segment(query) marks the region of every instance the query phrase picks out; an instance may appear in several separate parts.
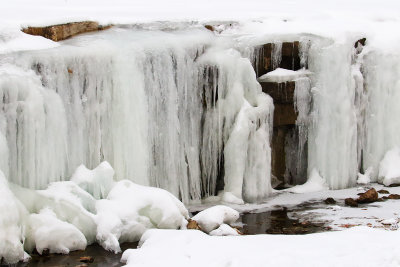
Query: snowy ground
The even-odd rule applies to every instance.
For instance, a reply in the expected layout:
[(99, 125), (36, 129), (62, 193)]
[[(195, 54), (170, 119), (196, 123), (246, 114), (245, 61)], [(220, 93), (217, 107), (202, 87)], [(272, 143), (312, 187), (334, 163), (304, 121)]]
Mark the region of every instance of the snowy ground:
[[(358, 198), (358, 193), (363, 193), (373, 186), (377, 191), (383, 189), (387, 190), (392, 194), (400, 194), (400, 187), (385, 187), (379, 184), (370, 184), (368, 185), (340, 190), (327, 190), (315, 192), (298, 194), (285, 191), (276, 191), (274, 196), (262, 203), (238, 205), (226, 203), (222, 204), (232, 207), (242, 213), (258, 213), (281, 209), (284, 207), (291, 211), (287, 214), (292, 218), (310, 222), (323, 222), (334, 230), (341, 230), (348, 226), (361, 225), (381, 228), (390, 226), (381, 223), (385, 220), (396, 220), (400, 218), (400, 200), (387, 200), (383, 202), (377, 202), (369, 204), (363, 204), (356, 208), (344, 206), (344, 198)], [(216, 204), (211, 202), (205, 204), (188, 206), (191, 212), (196, 212)], [(336, 204), (328, 205), (323, 202), (328, 196), (334, 198), (337, 202)], [(379, 198), (385, 196), (384, 194), (379, 194)]]
[[(392, 194), (400, 194), (400, 187), (386, 187), (376, 184), (372, 184), (362, 187), (341, 190), (328, 190), (311, 193), (296, 194), (282, 191), (264, 203), (240, 205), (229, 205), (242, 212), (263, 212), (286, 207), (291, 210), (289, 217), (313, 223), (324, 222), (334, 230), (344, 230), (306, 235), (269, 235), (218, 237), (209, 236), (199, 231), (150, 230), (145, 233), (140, 242), (140, 248), (126, 251), (121, 259), (127, 262), (127, 266), (154, 266), (158, 265), (171, 266), (319, 266), (399, 266), (400, 262), (398, 240), (400, 233), (397, 229), (399, 220), (399, 200), (389, 200), (361, 205), (357, 208), (344, 206), (344, 199), (349, 197), (358, 198), (357, 193), (364, 192), (373, 186), (376, 190), (385, 189)], [(328, 196), (335, 199), (338, 203), (330, 205), (323, 202)], [(191, 211), (202, 209), (210, 205), (192, 206)]]
[(323, 233), (308, 235), (265, 235), (230, 237), (212, 237), (197, 231), (188, 231), (150, 230), (143, 236), (141, 248), (136, 250), (127, 250), (124, 254), (122, 260), (128, 260), (128, 266), (268, 266), (400, 266), (400, 249), (398, 245), (398, 240), (400, 236), (400, 231), (393, 232), (365, 227), (357, 227), (344, 231)]

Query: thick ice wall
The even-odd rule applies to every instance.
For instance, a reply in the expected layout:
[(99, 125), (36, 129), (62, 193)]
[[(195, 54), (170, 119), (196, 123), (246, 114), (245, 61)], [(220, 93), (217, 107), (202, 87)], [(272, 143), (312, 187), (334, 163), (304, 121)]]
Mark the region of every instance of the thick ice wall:
[(352, 57), (354, 53), (353, 42), (333, 42), (326, 39), (315, 40), (310, 48), (309, 55), (309, 69), (314, 72), (312, 94), (313, 101), (311, 115), (311, 125), (309, 129), (308, 146), (308, 154), (309, 158), (308, 173), (315, 168), (328, 183), (331, 189), (335, 189), (344, 188), (355, 184), (358, 169), (357, 154), (357, 120), (355, 104), (355, 85), (352, 73)]
[(363, 153), (363, 166), (365, 171), (369, 167), (373, 167), (372, 181), (376, 181), (378, 177), (379, 164), (386, 152), (400, 145), (400, 119), (400, 107), (399, 103), (400, 99), (400, 81), (399, 77), (400, 71), (400, 56), (397, 51), (386, 51), (376, 48), (370, 51), (366, 51), (363, 61), (366, 92), (367, 90), (368, 104), (366, 110), (365, 125), (366, 123), (366, 141)]
[(255, 201), (271, 194), (270, 173), (270, 148), (269, 144), (272, 125), (273, 104), (271, 98), (261, 92), (261, 87), (257, 82), (253, 69), (249, 60), (242, 58), (238, 52), (232, 49), (226, 50), (210, 50), (201, 60), (206, 63), (212, 63), (218, 65), (218, 99), (217, 106), (222, 136), (222, 141), (224, 148), (224, 165), (225, 169), (224, 178), (224, 192), (230, 196), (222, 199), (229, 202)]
[[(67, 133), (66, 116), (63, 103), (59, 95), (53, 91), (43, 87), (39, 77), (31, 70), (10, 64), (5, 61), (0, 64), (0, 96), (2, 100), (0, 107), (2, 111), (0, 116), (1, 134), (1, 159), (2, 168), (8, 176), (12, 177), (12, 181), (24, 186), (34, 188), (41, 188), (46, 186), (50, 178), (53, 182), (62, 179), (66, 174), (66, 153), (67, 145), (66, 141)], [(5, 147), (4, 137), (8, 141)]]
[[(166, 189), (186, 202), (217, 193), (217, 182), (224, 174), (223, 165), (230, 160), (223, 157), (224, 145), (231, 139), (232, 146), (244, 145), (243, 155), (235, 151), (237, 159), (242, 158), (241, 185), (236, 189), (241, 198), (243, 188), (247, 188), (245, 195), (250, 199), (266, 196), (269, 191), (269, 133), (271, 124), (272, 102), (262, 93), (250, 63), (232, 48), (232, 40), (228, 38), (220, 41), (211, 33), (205, 30), (161, 32), (117, 28), (101, 34), (84, 35), (73, 40), (65, 41), (61, 47), (40, 51), (13, 54), (6, 65), (2, 64), (5, 69), (18, 69), (19, 77), (7, 72), (2, 80), (6, 110), (1, 127), (9, 145), (3, 149), (4, 158), (9, 158), (10, 180), (20, 185), (32, 188), (43, 188), (50, 182), (68, 179), (77, 166), (84, 164), (91, 170), (105, 159), (115, 166), (116, 180), (128, 178), (142, 185), (152, 185)], [(233, 125), (249, 127), (249, 134), (234, 142)], [(245, 102), (250, 106), (245, 115), (247, 125), (237, 122), (238, 114)], [(234, 153), (224, 152), (231, 159), (235, 159)], [(105, 197), (105, 193), (98, 192), (97, 198)], [(200, 59), (205, 52), (211, 56)]]

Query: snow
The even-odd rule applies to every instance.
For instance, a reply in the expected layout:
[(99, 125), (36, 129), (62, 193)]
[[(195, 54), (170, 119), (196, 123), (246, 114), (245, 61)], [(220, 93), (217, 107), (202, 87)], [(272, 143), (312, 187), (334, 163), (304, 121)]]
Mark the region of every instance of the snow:
[(154, 188), (137, 185), (128, 180), (123, 180), (116, 183), (108, 195), (106, 199), (99, 200), (96, 204), (97, 218), (97, 242), (106, 249), (117, 253), (121, 251), (119, 244), (121, 242), (129, 242), (138, 241), (143, 233), (150, 228), (180, 229), (186, 227), (188, 216), (188, 212), (184, 206), (177, 198), (167, 191), (158, 188)]
[(316, 170), (317, 169), (313, 169), (311, 172), (310, 176), (306, 183), (302, 185), (298, 185), (285, 190), (289, 192), (296, 193), (308, 193), (327, 190), (330, 188), (327, 185), (326, 180), (322, 178)]
[[(229, 207), (221, 205), (217, 205), (210, 208), (204, 210), (195, 215), (192, 219), (196, 221), (200, 225), (201, 229), (208, 233), (218, 228), (223, 224), (230, 224), (235, 222), (239, 217), (239, 212)], [(223, 227), (220, 231), (225, 232), (227, 227)]]
[(85, 236), (72, 224), (57, 219), (56, 215), (50, 208), (45, 208), (37, 214), (31, 214), (28, 219), (25, 247), (30, 253), (35, 247), (39, 254), (42, 254), (44, 249), (48, 249), (50, 253), (58, 253), (67, 254), (71, 251), (76, 250), (85, 250), (87, 243)]
[(370, 168), (367, 168), (364, 174), (358, 173), (357, 177), (357, 184), (364, 184), (362, 185), (369, 184), (371, 181), (371, 176), (373, 172), (373, 168), (372, 167), (368, 167)]
[(296, 80), (297, 79), (311, 75), (311, 72), (308, 71), (303, 69), (296, 71), (279, 68), (276, 69), (263, 75), (258, 78), (259, 81), (264, 82), (275, 82), (279, 83)]
[[(138, 241), (143, 233), (149, 228), (185, 229), (189, 215), (183, 203), (166, 190), (138, 185), (128, 180), (115, 181), (113, 178), (114, 170), (107, 162), (103, 162), (92, 171), (81, 166), (77, 169), (73, 181), (64, 181), (51, 183), (45, 190), (35, 190), (21, 187), (16, 184), (8, 184), (2, 172), (0, 178), (2, 192), (0, 206), (4, 217), (0, 216), (0, 236), (3, 240), (0, 244), (0, 255), (6, 262), (13, 263), (22, 260), (26, 260), (28, 256), (24, 251), (31, 252), (35, 249), (41, 254), (46, 248), (51, 253), (61, 253), (66, 254), (74, 250), (83, 250), (88, 245), (97, 242), (106, 249), (115, 252), (120, 252), (120, 243), (130, 241)], [(103, 199), (95, 199), (94, 194), (98, 197), (106, 191), (94, 190), (94, 188), (107, 188), (111, 183), (110, 192)], [(74, 182), (78, 181), (82, 188)], [(90, 186), (94, 182), (96, 187)]]
[(240, 234), (234, 229), (230, 226), (226, 224), (221, 224), (218, 228), (210, 232), (209, 231), (209, 235), (214, 236), (236, 236)]
[[(153, 230), (147, 231), (140, 241), (140, 248), (126, 250), (122, 257), (122, 261), (127, 263), (127, 266), (155, 266), (159, 265), (174, 266), (318, 266), (322, 265), (327, 266), (383, 266), (398, 266), (400, 262), (399, 249), (397, 245), (400, 232), (396, 230), (392, 232), (364, 227), (356, 227), (345, 231), (322, 233), (307, 235), (267, 235), (222, 237), (208, 236), (198, 231), (181, 231)], [(282, 256), (283, 251), (288, 252), (290, 256)]]
[(399, 147), (395, 147), (387, 152), (386, 153), (379, 166), (379, 172), (378, 176), (379, 182), (383, 183), (386, 187), (392, 184), (400, 184), (400, 149)]

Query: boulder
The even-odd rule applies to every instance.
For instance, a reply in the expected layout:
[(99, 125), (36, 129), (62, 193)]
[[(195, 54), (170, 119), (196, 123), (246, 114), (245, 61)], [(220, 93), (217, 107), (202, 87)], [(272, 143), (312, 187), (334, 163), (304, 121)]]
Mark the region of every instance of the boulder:
[(346, 198), (345, 201), (345, 205), (353, 207), (358, 207), (358, 203), (355, 199), (351, 198)]
[(22, 31), (27, 34), (41, 36), (54, 41), (61, 41), (82, 33), (97, 31), (108, 29), (113, 26), (110, 25), (106, 26), (101, 26), (98, 22), (90, 21), (85, 21), (81, 22), (76, 22), (56, 25), (41, 27), (31, 27), (23, 28)]
[(336, 201), (332, 198), (330, 197), (326, 199), (323, 201), (327, 204), (336, 204)]
[(357, 200), (358, 203), (371, 203), (377, 201), (378, 197), (378, 195), (377, 191), (373, 188), (372, 188), (365, 192), (366, 193), (361, 194)]

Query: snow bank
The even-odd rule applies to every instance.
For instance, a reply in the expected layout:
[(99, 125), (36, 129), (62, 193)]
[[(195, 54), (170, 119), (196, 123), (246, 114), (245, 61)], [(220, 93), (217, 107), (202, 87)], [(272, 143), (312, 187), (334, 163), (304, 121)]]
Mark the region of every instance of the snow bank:
[(316, 169), (313, 169), (307, 181), (307, 182), (302, 185), (298, 185), (291, 188), (284, 190), (286, 191), (294, 193), (308, 193), (326, 190), (330, 189), (329, 188), (325, 180), (321, 177)]
[[(52, 253), (68, 253), (73, 250), (80, 250), (85, 249), (87, 245), (96, 241), (106, 249), (116, 252), (120, 251), (119, 242), (137, 241), (147, 229), (153, 228), (177, 229), (186, 227), (188, 212), (183, 203), (166, 190), (138, 185), (128, 180), (116, 182), (113, 179), (114, 170), (106, 161), (91, 171), (82, 165), (76, 170), (72, 181), (53, 182), (45, 190), (36, 190), (24, 188), (11, 183), (9, 191), (7, 182), (1, 172), (0, 181), (1, 185), (0, 190), (0, 208), (4, 206), (0, 215), (0, 255), (8, 262), (15, 262), (26, 259), (22, 242), (25, 238), (25, 250), (31, 252), (35, 247), (40, 254), (46, 248)], [(96, 200), (93, 195), (99, 198), (104, 197), (107, 191), (106, 198)], [(79, 187), (75, 182), (80, 183)]]
[(67, 222), (78, 228), (85, 236), (88, 244), (95, 242), (96, 232), (96, 225), (95, 216), (93, 213), (95, 205), (95, 201), (93, 197), (74, 183), (70, 181), (65, 181), (63, 182), (57, 182), (50, 184), (48, 188), (44, 190), (36, 190), (28, 189), (13, 185), (11, 187), (13, 191), (18, 198), (24, 205), (30, 213), (39, 213), (42, 209), (47, 208), (51, 209), (56, 215), (59, 220)]
[(386, 153), (384, 157), (380, 163), (379, 168), (378, 181), (386, 186), (388, 186), (392, 184), (400, 184), (400, 149), (399, 147), (395, 147), (387, 152)]
[[(357, 227), (343, 231), (322, 233), (307, 235), (263, 235), (231, 237), (219, 237), (209, 236), (199, 231), (182, 231), (150, 230), (141, 238), (141, 248), (126, 250), (123, 255), (121, 261), (126, 262), (128, 266), (198, 266), (312, 266), (363, 266), (367, 267), (380, 266), (398, 266), (400, 261), (400, 249), (397, 244), (400, 237), (400, 231), (388, 231), (363, 227)], [(289, 251), (291, 256), (282, 256), (282, 251)], [(374, 245), (370, 245), (372, 239)]]
[[(223, 224), (230, 224), (235, 222), (239, 217), (239, 212), (229, 207), (221, 205), (215, 206), (202, 211), (195, 215), (192, 219), (196, 221), (202, 229), (207, 233), (209, 233), (219, 227)], [(223, 231), (225, 227), (222, 229)]]
[(43, 250), (48, 249), (50, 253), (58, 253), (67, 254), (71, 251), (76, 250), (85, 250), (87, 243), (85, 236), (72, 224), (59, 220), (54, 212), (48, 208), (45, 208), (37, 214), (31, 214), (28, 219), (28, 224), (26, 238), (25, 249), (31, 252), (35, 247), (39, 254), (42, 254)]
[(142, 235), (147, 229), (152, 228), (177, 229), (186, 227), (187, 222), (188, 212), (184, 206), (177, 198), (167, 191), (158, 188), (154, 188), (137, 185), (128, 180), (123, 180), (116, 183), (110, 192), (107, 199), (98, 200), (96, 205), (97, 215), (97, 242), (107, 250), (116, 252), (120, 252), (119, 242), (131, 242), (139, 240)]

